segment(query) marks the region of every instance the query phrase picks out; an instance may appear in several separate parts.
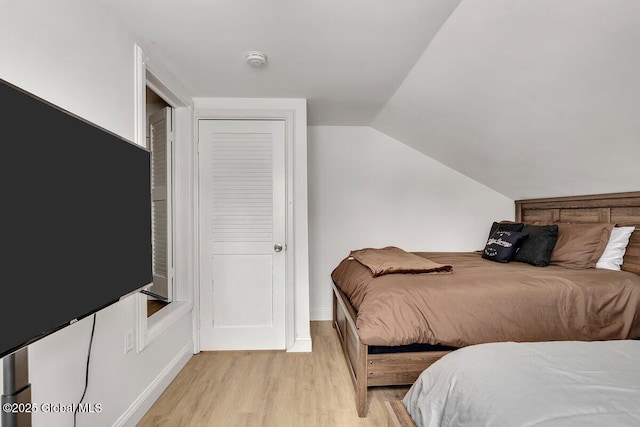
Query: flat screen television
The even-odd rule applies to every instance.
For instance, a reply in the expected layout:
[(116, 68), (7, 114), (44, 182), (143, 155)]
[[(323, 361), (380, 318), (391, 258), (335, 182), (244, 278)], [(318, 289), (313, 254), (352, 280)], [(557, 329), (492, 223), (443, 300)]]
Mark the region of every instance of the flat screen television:
[(2, 187), (0, 214), (1, 233), (0, 306), (0, 358), (5, 356), (111, 304), (152, 282), (150, 157), (147, 150), (38, 98), (0, 79), (0, 180)]

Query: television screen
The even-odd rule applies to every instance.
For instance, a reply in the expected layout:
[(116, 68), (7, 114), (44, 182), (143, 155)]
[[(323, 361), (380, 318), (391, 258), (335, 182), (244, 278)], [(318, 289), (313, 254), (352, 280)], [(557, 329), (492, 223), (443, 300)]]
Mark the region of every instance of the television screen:
[(0, 358), (110, 304), (152, 282), (150, 166), (150, 155), (148, 151), (0, 80), (1, 136), (0, 173), (2, 188), (1, 223), (0, 316)]

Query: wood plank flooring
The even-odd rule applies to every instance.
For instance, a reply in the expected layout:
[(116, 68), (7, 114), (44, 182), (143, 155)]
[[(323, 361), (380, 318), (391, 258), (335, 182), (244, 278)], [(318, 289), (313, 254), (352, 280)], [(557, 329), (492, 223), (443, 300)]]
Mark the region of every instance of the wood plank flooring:
[(336, 333), (328, 321), (311, 323), (313, 353), (290, 353), (276, 351), (203, 352), (193, 357), (139, 423), (138, 427), (173, 426), (285, 427), (330, 426), (387, 426), (387, 414), (384, 402), (388, 400), (402, 399), (409, 386), (377, 387), (369, 390), (369, 414), (367, 418), (358, 418), (355, 408), (355, 393)]

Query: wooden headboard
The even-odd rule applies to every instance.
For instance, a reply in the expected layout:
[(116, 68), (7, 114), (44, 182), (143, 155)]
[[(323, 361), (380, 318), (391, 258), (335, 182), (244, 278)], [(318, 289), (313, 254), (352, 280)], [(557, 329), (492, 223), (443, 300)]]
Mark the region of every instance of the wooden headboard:
[(633, 192), (580, 196), (519, 200), (515, 201), (516, 215), (516, 222), (532, 222), (543, 221), (573, 223), (611, 223), (621, 226), (636, 226), (636, 230), (632, 235), (625, 254), (622, 270), (629, 271), (640, 275), (640, 192)]

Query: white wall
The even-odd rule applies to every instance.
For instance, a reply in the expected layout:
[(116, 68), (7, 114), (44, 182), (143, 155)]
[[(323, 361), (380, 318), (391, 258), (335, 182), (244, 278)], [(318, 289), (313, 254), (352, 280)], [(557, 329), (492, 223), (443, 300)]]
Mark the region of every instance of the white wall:
[(471, 251), (483, 248), (491, 221), (514, 218), (514, 205), (512, 200), (459, 173), (370, 127), (348, 127), (314, 126), (308, 128), (310, 302), (312, 320), (331, 319), (331, 306), (330, 272), (351, 250), (367, 247), (397, 246), (410, 251)]
[[(0, 77), (82, 117), (131, 140), (134, 134), (134, 38), (119, 22), (93, 2), (81, 0), (32, 0), (26, 1), (0, 0)], [(101, 414), (85, 414), (78, 417), (78, 426), (109, 426), (122, 423), (129, 425), (135, 422), (166, 383), (190, 356), (193, 348), (191, 316), (187, 315), (141, 352), (124, 354), (124, 330), (135, 329), (135, 299), (131, 297), (98, 313), (89, 378), (89, 388), (84, 401), (103, 404)], [(70, 404), (78, 401), (82, 393), (87, 350), (92, 318), (87, 318), (30, 346), (30, 375), (33, 402)], [(33, 415), (34, 426), (72, 426), (72, 414), (37, 414)], [(27, 315), (38, 315), (34, 302), (34, 312)], [(87, 292), (91, 292), (91, 283), (87, 283)]]

